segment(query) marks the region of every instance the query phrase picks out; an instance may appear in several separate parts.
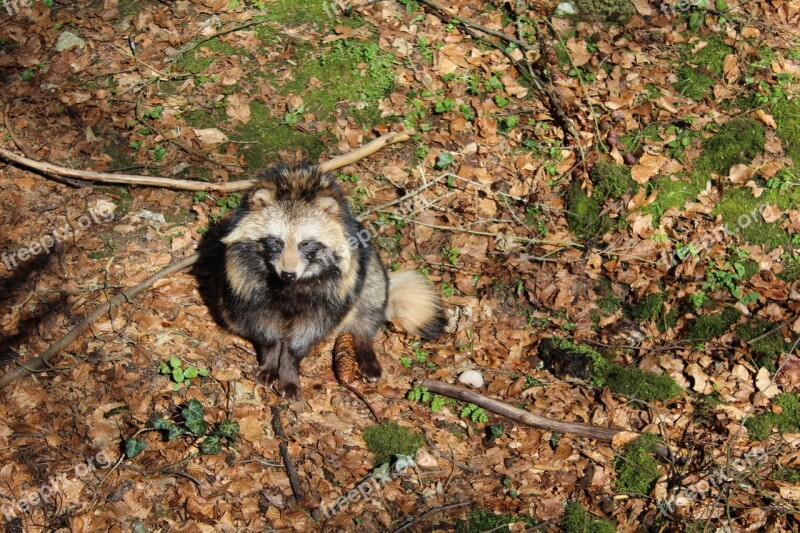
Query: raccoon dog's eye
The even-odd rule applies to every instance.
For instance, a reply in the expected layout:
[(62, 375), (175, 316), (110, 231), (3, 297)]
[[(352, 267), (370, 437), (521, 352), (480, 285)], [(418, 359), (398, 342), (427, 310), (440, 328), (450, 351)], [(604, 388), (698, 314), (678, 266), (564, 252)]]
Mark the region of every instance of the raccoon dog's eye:
[(283, 246), (283, 242), (278, 238), (273, 236), (269, 236), (264, 239), (265, 244), (270, 248), (279, 248)]
[(300, 250), (301, 249), (307, 249), (310, 247), (311, 243), (311, 241), (309, 240), (304, 240), (299, 243)]

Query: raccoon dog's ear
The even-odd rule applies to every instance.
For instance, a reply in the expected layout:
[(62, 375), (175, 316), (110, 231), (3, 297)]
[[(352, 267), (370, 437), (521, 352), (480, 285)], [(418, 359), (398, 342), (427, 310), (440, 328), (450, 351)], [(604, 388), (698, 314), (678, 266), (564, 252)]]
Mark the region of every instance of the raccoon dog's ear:
[(270, 182), (262, 182), (257, 185), (258, 188), (254, 191), (250, 197), (251, 208), (255, 210), (264, 208), (275, 203), (276, 193), (276, 187), (274, 183)]
[(322, 211), (332, 216), (338, 216), (341, 211), (341, 206), (338, 198), (336, 192), (333, 187), (326, 187), (319, 192), (316, 202), (317, 207)]

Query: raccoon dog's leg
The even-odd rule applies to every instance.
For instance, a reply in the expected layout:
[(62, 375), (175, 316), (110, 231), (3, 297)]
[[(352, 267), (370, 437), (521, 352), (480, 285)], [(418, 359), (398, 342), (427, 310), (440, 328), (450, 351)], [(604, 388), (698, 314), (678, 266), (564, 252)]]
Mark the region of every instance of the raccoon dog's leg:
[(267, 386), (278, 379), (281, 348), (281, 341), (270, 341), (254, 342), (256, 349), (259, 366), (256, 371), (255, 377), (258, 381)]
[(363, 287), (358, 300), (344, 322), (342, 330), (353, 334), (356, 359), (363, 378), (374, 383), (380, 379), (382, 370), (374, 351), (374, 339), (377, 332), (385, 320), (385, 310), (387, 303), (388, 282), (385, 270), (375, 252), (371, 249)]
[(375, 382), (381, 378), (382, 373), (382, 369), (374, 350), (374, 338), (377, 328), (370, 334), (366, 334), (358, 332), (352, 332), (354, 341), (355, 355), (362, 377), (368, 381)]
[(302, 347), (298, 350), (284, 342), (281, 349), (280, 356), (280, 363), (278, 371), (278, 386), (281, 392), (282, 396), (290, 400), (296, 400), (300, 399), (301, 388), (299, 381), (299, 369), (301, 360), (307, 355), (310, 346)]

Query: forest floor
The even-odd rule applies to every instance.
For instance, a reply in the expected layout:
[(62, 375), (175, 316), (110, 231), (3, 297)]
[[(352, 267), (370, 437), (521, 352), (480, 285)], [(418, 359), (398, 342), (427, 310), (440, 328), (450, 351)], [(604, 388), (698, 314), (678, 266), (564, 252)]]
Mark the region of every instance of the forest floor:
[[(305, 497), (295, 502), (282, 462), (269, 408), (285, 402), (253, 380), (255, 361), (250, 344), (215, 325), (191, 272), (175, 273), (99, 320), (44, 370), (18, 380), (0, 392), (0, 504), (6, 531), (452, 531), (797, 531), (800, 526), (800, 359), (800, 30), (800, 8), (793, 0), (718, 1), (714, 9), (635, 0), (623, 23), (604, 24), (552, 18), (555, 1), (511, 2), (460, 0), (447, 4), (449, 16), (422, 1), (187, 0), (175, 2), (116, 0), (70, 3), (49, 1), (0, 18), (1, 147), (61, 166), (217, 182), (242, 179), (278, 160), (329, 160), (389, 131), (410, 131), (412, 138), (336, 172), (389, 268), (419, 268), (440, 288), (452, 322), (445, 338), (427, 343), (387, 328), (375, 342), (386, 378), (378, 384), (353, 383), (382, 419), (401, 426), (378, 426), (364, 402), (335, 381), (329, 341), (302, 363), (304, 398), (281, 413), (286, 439)], [(193, 251), (209, 226), (236, 206), (239, 195), (66, 183), (1, 162), (0, 366), (5, 371), (42, 352), (98, 305)], [(656, 457), (647, 438), (623, 446), (535, 429), (413, 387), (419, 377), (454, 382), (467, 369), (481, 373), (483, 394), (552, 418), (655, 434), (677, 454), (669, 461)], [(525, 76), (525, 66), (553, 81), (552, 99), (542, 96)], [(516, 45), (476, 30), (462, 20), (514, 37)], [(387, 465), (392, 469), (381, 483), (363, 482)], [(408, 200), (375, 212), (375, 208), (410, 193)]]

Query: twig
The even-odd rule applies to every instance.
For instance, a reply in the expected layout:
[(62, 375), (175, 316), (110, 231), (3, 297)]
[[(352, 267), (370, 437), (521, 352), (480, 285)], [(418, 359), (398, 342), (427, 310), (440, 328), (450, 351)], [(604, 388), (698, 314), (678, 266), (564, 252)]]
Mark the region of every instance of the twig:
[(304, 495), (300, 483), (293, 461), (289, 453), (280, 417), (281, 408), (277, 406), (271, 406), (272, 420), (272, 425), (275, 435), (280, 441), (279, 448), (290, 484), (293, 495), (296, 501), (301, 501)]
[(351, 392), (356, 396), (366, 405), (378, 424), (382, 423), (382, 419), (370, 403), (363, 394), (350, 384), (344, 382), (340, 382), (340, 384), (347, 388)]
[(390, 532), (393, 533), (398, 533), (407, 529), (414, 525), (415, 523), (433, 515), (452, 509), (471, 505), (472, 502), (461, 502), (459, 503), (449, 504), (432, 509), (418, 516), (407, 521)]
[[(0, 147), (0, 157), (17, 165), (44, 173), (64, 177), (75, 178), (95, 182), (104, 183), (160, 187), (179, 190), (219, 192), (233, 192), (245, 190), (254, 184), (255, 180), (245, 180), (222, 183), (205, 183), (189, 180), (137, 175), (118, 174), (71, 169), (46, 162), (37, 161), (17, 154)], [(353, 151), (320, 164), (320, 168), (326, 172), (338, 169), (368, 156), (388, 145), (408, 140), (409, 136), (405, 133), (390, 132), (372, 141)]]
[(443, 21), (460, 26), (464, 32), (474, 38), (482, 40), (498, 50), (518, 69), (523, 78), (527, 79), (543, 97), (544, 104), (548, 106), (555, 115), (555, 119), (569, 135), (573, 137), (581, 156), (581, 160), (585, 160), (585, 153), (578, 132), (572, 122), (567, 116), (559, 100), (550, 86), (552, 84), (545, 81), (544, 77), (535, 71), (527, 60), (516, 60), (505, 47), (477, 35), (476, 31), (497, 37), (509, 43), (513, 43), (527, 52), (533, 51), (532, 47), (523, 41), (505, 33), (489, 29), (471, 20), (458, 17), (452, 14), (441, 6), (429, 0), (418, 0), (423, 4), (432, 9), (435, 15)]
[(46, 366), (53, 357), (72, 342), (96, 320), (110, 310), (129, 300), (150, 287), (158, 280), (193, 265), (199, 258), (201, 254), (197, 253), (180, 261), (173, 263), (151, 276), (141, 283), (122, 292), (96, 308), (64, 336), (52, 344), (39, 356), (28, 360), (23, 364), (8, 371), (0, 377), (0, 391), (19, 378), (28, 375), (32, 372)]
[[(423, 387), (432, 392), (454, 398), (466, 402), (471, 403), (520, 423), (540, 429), (595, 439), (601, 442), (611, 443), (616, 435), (627, 430), (609, 428), (577, 422), (567, 422), (550, 419), (510, 405), (504, 402), (490, 398), (482, 394), (460, 386), (430, 379), (421, 379), (414, 384)], [(673, 453), (665, 446), (659, 443), (656, 453), (663, 457), (671, 457)]]
[(534, 51), (534, 48), (527, 43), (503, 32), (488, 28), (470, 19), (465, 18), (452, 13), (444, 7), (430, 0), (417, 0), (422, 4), (426, 5), (441, 13), (451, 18), (448, 22), (458, 25), (463, 25), (477, 30), (483, 33), (497, 37), (508, 42), (513, 43), (525, 51)]

